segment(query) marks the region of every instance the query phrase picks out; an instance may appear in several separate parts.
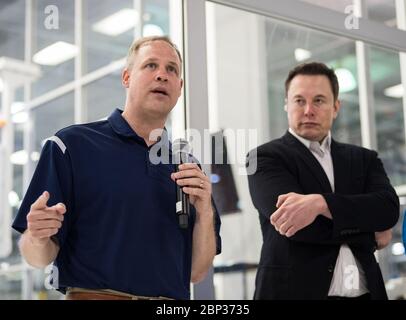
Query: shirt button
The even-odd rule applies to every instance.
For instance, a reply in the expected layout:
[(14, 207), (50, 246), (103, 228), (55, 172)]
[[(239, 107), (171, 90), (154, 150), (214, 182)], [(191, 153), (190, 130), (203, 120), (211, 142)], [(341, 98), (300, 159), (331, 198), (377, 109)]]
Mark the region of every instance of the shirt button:
[(334, 269), (332, 265), (331, 264), (328, 268), (328, 272), (331, 273), (335, 270)]

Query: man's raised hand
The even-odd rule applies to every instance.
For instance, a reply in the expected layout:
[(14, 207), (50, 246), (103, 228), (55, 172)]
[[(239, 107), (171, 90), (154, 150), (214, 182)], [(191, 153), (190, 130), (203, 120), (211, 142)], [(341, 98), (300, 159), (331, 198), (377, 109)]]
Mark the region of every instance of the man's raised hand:
[(35, 245), (44, 245), (49, 241), (51, 236), (55, 235), (61, 227), (64, 219), (64, 215), (66, 212), (66, 207), (62, 202), (50, 207), (46, 206), (50, 196), (46, 190), (31, 206), (30, 211), (27, 216), (27, 231), (30, 237), (31, 242)]

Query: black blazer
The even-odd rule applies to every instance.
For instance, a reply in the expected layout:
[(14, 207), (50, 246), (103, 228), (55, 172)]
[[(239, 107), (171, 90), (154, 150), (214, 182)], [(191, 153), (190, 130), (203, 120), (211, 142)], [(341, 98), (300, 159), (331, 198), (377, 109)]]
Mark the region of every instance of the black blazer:
[[(363, 268), (372, 299), (388, 299), (379, 266), (374, 255), (376, 248), (374, 232), (389, 229), (396, 224), (399, 214), (399, 200), (386, 174), (382, 164), (376, 152), (356, 146), (336, 142), (332, 139), (331, 150), (335, 181), (335, 192), (333, 193), (326, 174), (319, 163), (306, 146), (288, 132), (283, 137), (262, 145), (249, 153), (247, 166), (252, 166), (251, 160), (257, 162), (257, 171), (248, 177), (250, 192), (254, 206), (258, 209), (263, 238), (260, 262), (256, 279), (255, 299), (326, 299), (332, 278), (335, 265), (341, 244), (347, 244)], [(270, 215), (275, 211), (278, 195), (293, 192), (301, 194), (322, 194), (326, 201), (333, 217), (332, 220), (320, 215), (308, 226), (289, 238), (278, 233), (270, 223)]]

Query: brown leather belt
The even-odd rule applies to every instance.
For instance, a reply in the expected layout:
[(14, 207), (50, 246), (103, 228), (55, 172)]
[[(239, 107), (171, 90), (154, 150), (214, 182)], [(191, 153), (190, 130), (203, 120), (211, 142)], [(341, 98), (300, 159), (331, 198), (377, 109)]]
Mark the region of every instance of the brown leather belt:
[(65, 299), (68, 300), (174, 300), (166, 297), (157, 296), (159, 297), (152, 297), (133, 295), (117, 291), (107, 289), (97, 290), (78, 288), (68, 288), (67, 290)]

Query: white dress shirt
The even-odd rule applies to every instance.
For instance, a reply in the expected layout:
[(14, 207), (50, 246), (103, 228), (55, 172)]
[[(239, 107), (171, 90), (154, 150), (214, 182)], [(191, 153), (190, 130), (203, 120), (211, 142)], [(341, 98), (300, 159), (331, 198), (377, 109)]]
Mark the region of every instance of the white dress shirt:
[[(333, 276), (328, 295), (330, 296), (355, 297), (362, 295), (369, 292), (366, 285), (366, 281), (363, 269), (353, 254), (350, 248), (345, 244), (341, 245), (341, 246), (334, 270)], [(307, 147), (312, 153), (318, 161), (326, 174), (330, 183), (332, 191), (335, 192), (333, 163), (331, 155), (331, 132), (328, 133), (327, 137), (323, 140), (321, 144), (317, 141), (311, 141), (299, 136), (289, 127), (289, 132)]]

